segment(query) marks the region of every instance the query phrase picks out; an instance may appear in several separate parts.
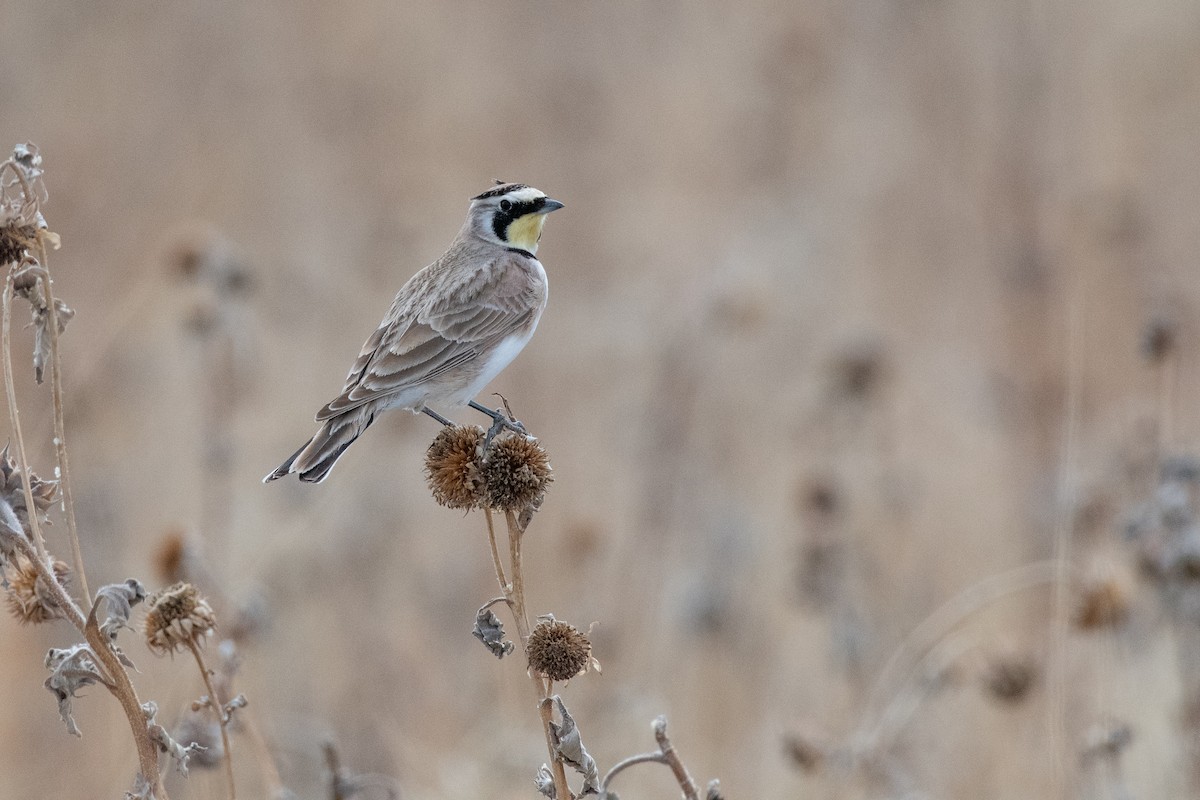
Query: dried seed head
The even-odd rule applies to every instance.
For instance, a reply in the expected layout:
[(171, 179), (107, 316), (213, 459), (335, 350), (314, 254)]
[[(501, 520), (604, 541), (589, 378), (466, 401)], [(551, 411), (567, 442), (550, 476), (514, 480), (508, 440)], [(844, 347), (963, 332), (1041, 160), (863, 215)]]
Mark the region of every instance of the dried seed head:
[(1011, 653), (995, 657), (989, 663), (982, 676), (983, 687), (988, 695), (999, 702), (1007, 704), (1016, 704), (1023, 700), (1037, 683), (1039, 672), (1036, 660), (1029, 654)]
[(479, 426), (448, 426), (443, 428), (427, 450), (425, 464), (427, 480), (434, 498), (439, 504), (450, 508), (469, 509), (480, 508), (484, 498), (484, 489), (480, 463), (484, 432)]
[(187, 648), (191, 642), (202, 640), (215, 626), (214, 614), (207, 601), (193, 585), (185, 583), (179, 583), (153, 594), (147, 601), (147, 612), (144, 624), (144, 633), (148, 648), (160, 656)]
[(555, 620), (551, 615), (538, 623), (529, 634), (526, 651), (530, 670), (556, 681), (566, 681), (585, 671), (591, 662), (591, 644), (586, 636), (570, 624)]
[[(7, 602), (10, 613), (23, 624), (38, 624), (65, 616), (52, 595), (46, 581), (38, 572), (34, 564), (23, 558), (5, 565), (4, 574), (8, 582)], [(68, 565), (62, 561), (55, 559), (52, 564), (53, 573), (59, 584), (65, 587), (67, 577), (70, 571)]]
[[(29, 520), (20, 470), (9, 454), (9, 448), (7, 444), (0, 452), (0, 493), (5, 501), (9, 503), (20, 522), (28, 530)], [(46, 513), (58, 497), (59, 485), (57, 481), (43, 480), (31, 471), (29, 476), (34, 505), (40, 519), (45, 519)]]
[(170, 584), (182, 581), (187, 578), (187, 566), (193, 555), (192, 548), (185, 535), (181, 530), (175, 529), (169, 531), (161, 540), (152, 558), (157, 572), (163, 581)]
[(518, 512), (539, 508), (544, 498), (547, 486), (553, 480), (551, 467), (547, 453), (535, 438), (523, 435), (509, 434), (494, 438), (485, 455), (483, 462), (483, 476), (486, 487), (487, 503), (492, 509)]
[(1131, 579), (1123, 571), (1110, 567), (1099, 574), (1086, 578), (1081, 587), (1073, 619), (1074, 624), (1081, 629), (1088, 630), (1106, 627), (1115, 627), (1124, 621), (1129, 613), (1132, 591)]
[(23, 225), (14, 220), (0, 228), (0, 266), (15, 262), (20, 262), (25, 253), (31, 248), (35, 246), (36, 227), (32, 225)]

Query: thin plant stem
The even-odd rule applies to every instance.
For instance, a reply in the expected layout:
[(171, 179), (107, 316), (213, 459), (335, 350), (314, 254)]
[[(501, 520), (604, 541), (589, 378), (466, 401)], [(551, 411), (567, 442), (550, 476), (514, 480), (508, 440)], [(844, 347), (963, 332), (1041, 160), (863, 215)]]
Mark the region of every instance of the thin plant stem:
[(666, 734), (666, 716), (660, 716), (654, 720), (654, 733), (664, 760), (672, 770), (686, 800), (698, 800), (698, 789), (683, 763)]
[(487, 525), (489, 543), (495, 570), (502, 589), (507, 592), (509, 586), (498, 548), (495, 534), (494, 523), (491, 509), (485, 507), (484, 512)]
[(195, 637), (187, 639), (189, 648), (194, 656), (208, 692), (208, 698), (209, 704), (218, 719), (224, 752), (224, 761), (230, 800), (236, 800), (236, 791), (232, 763), (232, 753), (227, 731), (228, 716), (225, 711), (222, 701), (216, 690), (211, 678), (211, 674), (204, 661)]
[[(505, 512), (509, 538), (509, 551), (512, 580), (508, 582), (495, 540), (494, 528), (490, 508), (486, 515), (496, 577), (501, 590), (513, 615), (523, 649), (527, 642), (530, 630), (525, 602), (523, 575), (521, 567), (521, 543), (522, 533), (513, 512)], [(529, 671), (538, 702), (538, 707), (548, 751), (556, 794), (560, 798), (568, 798), (572, 796), (561, 759), (557, 757), (551, 726), (552, 710), (547, 682), (535, 672)], [(488, 604), (498, 602), (499, 598)]]
[[(897, 683), (897, 675), (909, 676), (919, 665), (920, 659), (951, 630), (962, 621), (1000, 598), (1043, 584), (1056, 582), (1060, 577), (1058, 561), (1045, 560), (1025, 565), (984, 579), (971, 585), (941, 605), (906, 636), (893, 652), (879, 673), (868, 699), (865, 716), (867, 721), (882, 720), (884, 699), (890, 695)], [(879, 733), (877, 721), (871, 728), (866, 740), (868, 747)]]
[(75, 515), (67, 449), (66, 444), (61, 362), (59, 344), (59, 319), (48, 268), (47, 254), (43, 232), (39, 230), (36, 238), (41, 266), (43, 271), (42, 282), (48, 312), (51, 359), (51, 384), (54, 414), (55, 436), (54, 440), (59, 467), (59, 477), (63, 498), (63, 502), (75, 568), (80, 583), (83, 605), (90, 606), (91, 598), (85, 572)]
[(608, 785), (619, 773), (630, 767), (644, 763), (653, 763), (666, 764), (662, 752), (653, 752), (640, 754), (628, 757), (617, 763), (606, 773), (601, 782), (598, 793), (600, 800), (606, 800), (608, 793)]
[(524, 584), (522, 572), (521, 545), (523, 536), (513, 512), (505, 511), (506, 519), (509, 535), (510, 563), (512, 574), (513, 598), (516, 605), (517, 626), (523, 642), (527, 640), (530, 630), (524, 594)]
[(1068, 573), (1072, 547), (1072, 525), (1077, 499), (1075, 467), (1080, 425), (1080, 404), (1083, 378), (1084, 292), (1082, 276), (1076, 274), (1067, 314), (1068, 337), (1065, 369), (1067, 378), (1063, 412), (1065, 417), (1059, 460), (1058, 493), (1053, 539), (1053, 555), (1057, 573), (1054, 589), (1051, 629), (1052, 643), (1047, 671), (1049, 702), (1045, 705), (1048, 725), (1048, 750), (1052, 758), (1051, 796), (1065, 796), (1067, 783), (1065, 749), (1068, 745), (1066, 726), (1067, 685), (1066, 668), (1069, 615)]
[(239, 713), (241, 721), (253, 747), (257, 752), (256, 760), (262, 770), (264, 781), (270, 797), (277, 798), (282, 796), (286, 788), (275, 759), (266, 737), (257, 721), (256, 715), (250, 712), (250, 709), (242, 709)]
[(126, 715), (132, 731), (136, 746), (141, 774), (150, 786), (156, 800), (169, 800), (158, 766), (158, 747), (150, 738), (146, 715), (126, 671), (114, 652), (107, 636), (100, 631), (96, 621), (97, 603), (93, 605), (84, 629), (85, 637), (92, 651), (100, 661), (113, 682), (110, 692), (116, 697)]
[(17, 454), (29, 523), (39, 560), (49, 563), (49, 556), (41, 531), (30, 483), (30, 471), (19, 419), (19, 412), (16, 401), (11, 352), (11, 299), (13, 291), (13, 273), (11, 268), (7, 275), (3, 296), (0, 300), (0, 329), (0, 347), (2, 354), (4, 380), (12, 434), (17, 446)]

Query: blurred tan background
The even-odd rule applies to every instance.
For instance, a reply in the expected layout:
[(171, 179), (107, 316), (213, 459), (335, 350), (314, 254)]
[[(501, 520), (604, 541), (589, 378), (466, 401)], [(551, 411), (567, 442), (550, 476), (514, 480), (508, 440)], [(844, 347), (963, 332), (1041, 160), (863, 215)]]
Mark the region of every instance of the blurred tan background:
[[(469, 634), (475, 608), (496, 594), (481, 518), (436, 507), (420, 473), (434, 423), (397, 412), (381, 419), (321, 486), (258, 482), (313, 432), (312, 413), (336, 393), (351, 361), (403, 281), (445, 249), (471, 198), (497, 178), (534, 184), (567, 205), (549, 220), (540, 250), (552, 296), (534, 341), (494, 385), (550, 450), (557, 478), (526, 542), (530, 606), (593, 630), (604, 673), (575, 679), (563, 693), (600, 768), (653, 746), (649, 721), (661, 712), (696, 779), (719, 777), (728, 798), (1199, 797), (1196, 621), (1178, 608), (1191, 585), (1150, 572), (1124, 524), (1153, 493), (1157, 460), (1200, 447), (1200, 363), (1195, 316), (1200, 294), (1200, 5), (1190, 2), (622, 2), (80, 3), (4, 0), (0, 4), (0, 147), (33, 140), (45, 155), (57, 292), (79, 313), (63, 337), (68, 433), (84, 553), (92, 586), (134, 576), (160, 587), (155, 551), (180, 533), (209, 566), (209, 592), (254, 610), (263, 626), (244, 648), (238, 681), (272, 741), (284, 782), (302, 798), (328, 797), (319, 746), (333, 737), (348, 768), (394, 776), (406, 798), (528, 798), (545, 751), (520, 657), (497, 662)], [(42, 684), (44, 649), (71, 643), (67, 626), (21, 627), (0, 623), (0, 797), (117, 798), (129, 787), (136, 762), (119, 707), (98, 689), (76, 704), (82, 740), (67, 735)], [(189, 662), (156, 660), (130, 637), (139, 688), (172, 721), (202, 689)], [(16, 335), (22, 415), (38, 471), (52, 472), (49, 389), (32, 384), (27, 330)], [(613, 784), (624, 799), (679, 796), (667, 769), (641, 766)], [(198, 769), (169, 783), (174, 798), (223, 798), (221, 774)], [(234, 755), (243, 796), (263, 796), (258, 759), (239, 736)], [(1117, 612), (1088, 618), (1093, 581)], [(1085, 575), (1056, 594), (1046, 576)], [(51, 544), (67, 555), (61, 522)]]

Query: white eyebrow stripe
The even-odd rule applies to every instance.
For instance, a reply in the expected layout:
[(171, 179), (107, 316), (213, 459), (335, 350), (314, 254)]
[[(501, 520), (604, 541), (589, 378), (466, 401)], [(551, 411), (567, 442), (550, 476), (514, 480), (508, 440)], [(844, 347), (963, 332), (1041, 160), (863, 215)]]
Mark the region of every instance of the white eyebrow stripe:
[(527, 187), (505, 194), (503, 197), (517, 203), (527, 202), (539, 199), (546, 196), (543, 192), (532, 187)]

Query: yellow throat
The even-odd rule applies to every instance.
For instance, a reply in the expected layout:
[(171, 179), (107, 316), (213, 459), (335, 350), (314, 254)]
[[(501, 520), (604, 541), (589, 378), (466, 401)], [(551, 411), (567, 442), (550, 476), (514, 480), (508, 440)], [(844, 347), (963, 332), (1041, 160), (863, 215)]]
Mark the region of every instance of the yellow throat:
[(515, 247), (535, 253), (545, 221), (545, 214), (531, 213), (523, 216), (511, 222), (507, 227), (506, 236), (508, 243)]

